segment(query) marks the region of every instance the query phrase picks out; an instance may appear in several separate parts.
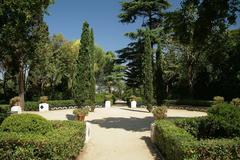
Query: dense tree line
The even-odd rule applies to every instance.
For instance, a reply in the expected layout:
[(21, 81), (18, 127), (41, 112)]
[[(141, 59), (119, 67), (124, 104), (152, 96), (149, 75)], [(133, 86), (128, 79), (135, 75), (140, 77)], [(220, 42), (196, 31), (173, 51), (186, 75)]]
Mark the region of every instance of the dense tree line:
[(240, 60), (239, 43), (240, 45), (240, 29), (231, 30), (231, 25), (235, 24), (240, 10), (240, 1), (236, 0), (221, 0), (221, 2), (213, 0), (202, 0), (198, 1), (192, 0), (183, 0), (179, 9), (172, 11), (167, 10), (170, 6), (169, 1), (150, 0), (146, 1), (140, 0), (133, 0), (121, 2), (122, 10), (119, 16), (121, 23), (135, 23), (137, 19), (143, 19), (142, 26), (135, 32), (125, 34), (133, 41), (125, 48), (118, 51), (118, 62), (126, 64), (126, 84), (133, 94), (145, 97), (143, 92), (146, 88), (144, 80), (145, 71), (144, 64), (146, 60), (145, 56), (149, 53), (144, 49), (147, 39), (142, 35), (150, 29), (151, 35), (151, 42), (152, 68), (147, 71), (154, 73), (152, 85), (154, 90), (154, 96), (156, 103), (160, 104), (164, 98), (183, 98), (210, 99), (214, 96), (219, 95), (223, 96), (227, 99), (231, 99), (240, 96), (240, 73), (238, 61)]

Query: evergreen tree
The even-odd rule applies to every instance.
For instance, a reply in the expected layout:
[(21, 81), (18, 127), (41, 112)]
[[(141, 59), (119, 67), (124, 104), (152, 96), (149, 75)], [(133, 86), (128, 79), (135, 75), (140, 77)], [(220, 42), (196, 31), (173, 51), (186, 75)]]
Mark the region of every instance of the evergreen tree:
[(91, 60), (89, 61), (91, 61), (90, 72), (91, 76), (90, 74), (90, 84), (91, 82), (90, 91), (90, 99), (91, 103), (95, 103), (96, 89), (96, 83), (94, 70), (95, 60), (95, 51), (94, 38), (94, 34), (93, 29), (91, 29), (90, 38), (90, 56)]
[(144, 100), (147, 107), (151, 107), (153, 102), (153, 81), (152, 64), (152, 56), (151, 43), (149, 30), (147, 28), (145, 35), (144, 48), (143, 65), (143, 77), (144, 95)]
[(90, 100), (91, 88), (91, 67), (92, 65), (90, 51), (91, 53), (90, 37), (90, 33), (89, 24), (86, 22), (84, 22), (82, 31), (81, 40), (79, 54), (77, 61), (77, 72), (76, 77), (75, 96), (75, 102), (79, 105), (86, 105), (87, 102), (88, 104)]
[(156, 53), (156, 74), (155, 72), (156, 76), (156, 96), (157, 104), (160, 105), (161, 105), (162, 102), (164, 98), (164, 84), (163, 77), (162, 60), (162, 50), (160, 42), (158, 42), (158, 47)]

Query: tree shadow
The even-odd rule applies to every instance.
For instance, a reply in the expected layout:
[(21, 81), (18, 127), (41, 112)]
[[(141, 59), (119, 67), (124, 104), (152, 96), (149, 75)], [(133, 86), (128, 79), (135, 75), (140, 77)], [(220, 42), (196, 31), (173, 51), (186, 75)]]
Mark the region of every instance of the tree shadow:
[(154, 158), (154, 160), (163, 160), (163, 157), (157, 148), (155, 144), (153, 144), (150, 137), (144, 136), (139, 139), (143, 140), (145, 142), (150, 152)]
[(137, 112), (146, 113), (150, 113), (148, 111), (138, 110), (132, 109), (128, 108), (130, 109), (126, 108), (122, 108), (120, 109), (125, 110), (133, 112)]
[(128, 131), (139, 132), (149, 131), (151, 123), (153, 123), (154, 119), (153, 117), (138, 118), (134, 117), (127, 118), (117, 117), (110, 117), (108, 118), (100, 119), (89, 121), (89, 122), (93, 124), (97, 124), (101, 127), (107, 128), (110, 129), (110, 128), (123, 129)]
[(71, 114), (67, 114), (66, 117), (68, 120), (75, 120), (75, 115)]

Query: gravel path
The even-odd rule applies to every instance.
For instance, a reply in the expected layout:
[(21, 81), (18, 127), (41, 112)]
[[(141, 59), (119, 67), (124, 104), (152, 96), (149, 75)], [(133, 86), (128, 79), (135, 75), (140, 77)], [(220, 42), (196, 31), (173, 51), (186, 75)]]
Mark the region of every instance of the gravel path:
[[(115, 107), (108, 109), (96, 109), (94, 113), (90, 113), (85, 119), (91, 124), (91, 128), (92, 136), (90, 140), (86, 145), (83, 151), (78, 158), (78, 160), (157, 160), (155, 150), (150, 140), (150, 125), (154, 120), (151, 113), (148, 113), (146, 109), (132, 109), (125, 107)], [(54, 111), (42, 113), (32, 112), (40, 115), (50, 120), (60, 120), (73, 119), (72, 110), (65, 110), (63, 111)], [(178, 117), (188, 117), (205, 116), (207, 113), (182, 110), (168, 109), (168, 116), (173, 118)]]

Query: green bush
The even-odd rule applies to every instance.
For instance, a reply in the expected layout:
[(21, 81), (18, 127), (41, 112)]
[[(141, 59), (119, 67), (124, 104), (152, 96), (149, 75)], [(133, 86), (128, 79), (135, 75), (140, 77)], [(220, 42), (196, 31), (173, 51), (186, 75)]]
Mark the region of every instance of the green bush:
[(51, 123), (44, 118), (38, 115), (30, 114), (15, 114), (6, 118), (2, 123), (0, 127), (0, 131), (5, 132), (11, 132), (22, 133), (41, 134), (45, 134), (53, 129)]
[(240, 138), (232, 139), (215, 139), (199, 140), (195, 137), (186, 131), (186, 130), (176, 126), (173, 122), (165, 120), (161, 120), (156, 122), (156, 132), (155, 136), (156, 144), (160, 150), (162, 154), (166, 160), (233, 160), (240, 159)]
[(105, 100), (105, 94), (96, 94), (96, 96), (95, 101), (97, 105), (103, 105)]
[(0, 123), (1, 125), (2, 121), (10, 115), (10, 106), (8, 105), (0, 105)]
[(167, 107), (163, 106), (158, 107), (154, 108), (152, 112), (154, 116), (155, 119), (158, 120), (163, 119), (167, 117), (166, 112), (167, 114)]
[(49, 132), (44, 135), (31, 134), (27, 133), (19, 133), (11, 132), (13, 133), (4, 132), (0, 132), (0, 159), (8, 160), (17, 159), (21, 160), (22, 159), (37, 159), (66, 160), (71, 160), (76, 158), (84, 144), (85, 136), (85, 124), (81, 122), (69, 121), (52, 121), (53, 130)]
[(211, 107), (211, 106), (213, 103), (213, 101), (197, 100), (186, 100), (188, 99), (184, 100), (185, 99), (181, 100), (164, 100), (163, 103), (168, 106), (173, 105), (186, 105), (190, 106), (203, 107)]

